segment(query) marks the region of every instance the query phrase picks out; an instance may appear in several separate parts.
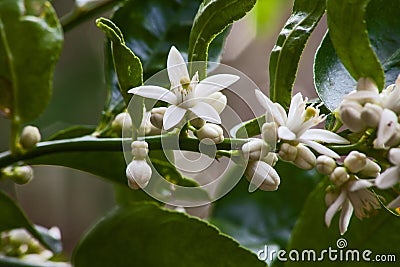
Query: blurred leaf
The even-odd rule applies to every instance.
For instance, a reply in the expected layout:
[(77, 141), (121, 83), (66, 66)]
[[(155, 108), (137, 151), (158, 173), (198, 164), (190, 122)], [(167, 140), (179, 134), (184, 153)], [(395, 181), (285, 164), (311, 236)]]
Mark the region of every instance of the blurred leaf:
[(237, 130), (235, 136), (237, 138), (246, 138), (255, 136), (260, 134), (262, 125), (266, 122), (265, 118), (265, 114), (261, 116), (246, 122), (241, 125)]
[(10, 257), (0, 256), (0, 267), (71, 267), (71, 265), (67, 263), (56, 262), (46, 261), (48, 262), (36, 263), (30, 262), (19, 260), (21, 259)]
[(300, 59), (306, 43), (325, 11), (326, 4), (326, 0), (317, 0), (313, 1), (305, 0), (296, 0), (294, 4), (292, 14), (287, 21), (278, 38), (270, 56), (269, 70), (270, 76), (270, 97), (273, 102), (277, 102), (285, 108), (289, 108), (293, 87), (297, 72)]
[(242, 248), (233, 240), (219, 233), (217, 229), (198, 219), (178, 212), (163, 209), (153, 204), (140, 203), (126, 208), (118, 208), (113, 211), (90, 230), (88, 234), (80, 241), (73, 255), (73, 264), (77, 267), (94, 266), (98, 267), (107, 266), (121, 267), (132, 266), (152, 267), (157, 266), (194, 266), (241, 266), (265, 266), (265, 264), (259, 261), (255, 255)]
[[(327, 208), (325, 204), (325, 191), (327, 184), (327, 179), (318, 185), (310, 195), (306, 202), (301, 215), (293, 231), (288, 251), (295, 248), (299, 251), (312, 249), (316, 251), (318, 256), (321, 251), (330, 247), (337, 250), (337, 239), (342, 238), (347, 240), (347, 249), (351, 250), (355, 249), (360, 252), (360, 259), (362, 251), (367, 249), (372, 251), (371, 259), (378, 254), (385, 254), (383, 255), (396, 254), (397, 260), (400, 256), (400, 249), (397, 245), (399, 240), (398, 234), (398, 230), (400, 226), (400, 219), (383, 210), (369, 218), (360, 221), (354, 214), (349, 227), (349, 230), (342, 237), (339, 232), (338, 221), (339, 216), (337, 213), (333, 220), (330, 228), (327, 228), (324, 222), (325, 213)], [(306, 266), (348, 266), (367, 267), (373, 265), (373, 262), (359, 261), (329, 261), (328, 255), (325, 255), (325, 261), (314, 262), (308, 261)], [(304, 266), (304, 263), (298, 262), (287, 262), (285, 266)], [(343, 249), (344, 254), (346, 250)], [(333, 254), (338, 255), (338, 253)]]
[(225, 233), (231, 236), (240, 242), (240, 244), (255, 251), (262, 249), (267, 244), (277, 244), (282, 248), (286, 247), (292, 229), (299, 215), (305, 201), (308, 195), (313, 189), (320, 177), (315, 171), (304, 171), (297, 168), (289, 163), (279, 161), (276, 168), (281, 178), (281, 184), (278, 190), (274, 192), (267, 192), (258, 190), (253, 193), (248, 192), (249, 183), (244, 177), (235, 188), (223, 198), (216, 203), (211, 220), (215, 224)]
[[(366, 19), (370, 19), (366, 14), (368, 4), (371, 0), (356, 0), (352, 1), (342, 0), (327, 0), (327, 16), (328, 26), (330, 34), (330, 38), (337, 54), (340, 59), (353, 78), (357, 80), (363, 77), (371, 77), (375, 82), (380, 90), (384, 87), (385, 81), (384, 72), (377, 56), (372, 47), (368, 36)], [(382, 9), (377, 9), (375, 13), (381, 13)], [(351, 16), (343, 16), (344, 13), (351, 14)]]
[[(382, 62), (386, 78), (386, 86), (393, 83), (400, 72), (400, 61), (399, 57), (400, 39), (398, 32), (400, 25), (400, 18), (397, 14), (397, 9), (400, 4), (400, 0), (372, 0), (367, 7), (367, 13), (365, 17), (367, 24), (367, 28), (371, 44), (380, 61)], [(328, 33), (324, 39), (316, 55), (314, 67), (314, 80), (317, 91), (320, 97), (328, 108), (332, 111), (338, 107), (344, 95), (355, 90), (356, 82), (347, 71), (339, 59), (333, 47)], [(355, 66), (359, 66), (364, 65), (364, 60), (360, 60)]]
[(15, 121), (17, 124), (34, 120), (44, 111), (50, 99), (52, 90), (52, 82), (54, 67), (59, 57), (61, 51), (63, 40), (63, 33), (56, 14), (49, 2), (42, 0), (33, 1), (15, 0), (4, 0), (0, 2), (0, 63), (0, 110), (8, 117)]
[(91, 126), (77, 125), (78, 126), (73, 126), (59, 131), (48, 138), (47, 141), (57, 140), (75, 138), (91, 134), (95, 131), (95, 127)]
[(52, 238), (49, 238), (48, 234), (44, 235), (42, 230), (34, 227), (34, 225), (30, 222), (16, 202), (7, 195), (2, 191), (0, 191), (0, 232), (14, 229), (19, 228), (24, 228), (31, 233), (31, 235), (39, 241), (46, 247), (56, 253), (60, 253), (62, 249), (62, 246), (59, 240), (56, 240)]
[[(200, 6), (194, 19), (193, 25), (191, 30), (189, 39), (188, 58), (188, 62), (197, 61), (202, 61), (207, 62), (208, 58), (208, 52), (209, 46), (213, 39), (227, 27), (235, 21), (245, 16), (247, 12), (251, 10), (255, 4), (257, 0), (204, 0)], [(199, 69), (191, 70), (192, 75), (197, 70), (199, 71), (200, 79), (205, 78), (207, 73), (205, 63)]]

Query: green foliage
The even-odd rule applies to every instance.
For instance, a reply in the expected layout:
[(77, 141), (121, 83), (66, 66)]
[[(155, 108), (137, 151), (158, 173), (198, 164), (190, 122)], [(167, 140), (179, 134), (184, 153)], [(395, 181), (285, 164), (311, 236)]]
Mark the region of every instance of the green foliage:
[(55, 12), (49, 3), (45, 1), (3, 0), (0, 5), (0, 111), (16, 123), (28, 122), (37, 118), (44, 110), (49, 102), (52, 90), (52, 80), (55, 63), (57, 62), (61, 51), (63, 40), (62, 30)]
[(153, 204), (140, 203), (126, 208), (118, 208), (113, 211), (92, 228), (80, 243), (74, 252), (73, 263), (76, 267), (94, 266), (98, 267), (107, 266), (122, 267), (139, 265), (144, 267), (163, 266), (241, 266), (265, 266), (255, 255), (244, 249), (231, 239), (219, 233), (217, 229), (198, 219), (184, 214), (163, 209)]
[(265, 115), (261, 116), (246, 122), (237, 129), (235, 136), (238, 138), (246, 138), (255, 136), (260, 134), (262, 125), (265, 123)]
[[(400, 0), (371, 0), (367, 7), (365, 18), (368, 32), (369, 42), (365, 44), (365, 40), (354, 45), (353, 49), (358, 50), (358, 45), (366, 46), (371, 44), (383, 67), (386, 78), (386, 86), (393, 83), (396, 79), (400, 71), (400, 60), (399, 55), (400, 39), (397, 30), (400, 26), (400, 19), (397, 15), (396, 9), (400, 4)], [(326, 106), (331, 110), (337, 108), (343, 96), (351, 91), (355, 89), (356, 82), (349, 73), (344, 66), (337, 55), (330, 39), (329, 35), (326, 35), (316, 55), (314, 69), (314, 79), (318, 94)], [(367, 59), (360, 61), (356, 58), (352, 68), (357, 68), (357, 72), (367, 71), (363, 69), (372, 67), (374, 63), (367, 64)], [(345, 42), (338, 44), (345, 53), (352, 53)], [(351, 34), (350, 39), (357, 38), (351, 32), (348, 27), (343, 30), (345, 34)], [(357, 53), (354, 55), (364, 56)], [(350, 61), (350, 54), (347, 60)]]
[(60, 241), (53, 238), (47, 234), (43, 234), (43, 232), (40, 228), (36, 228), (28, 219), (23, 212), (20, 207), (16, 204), (14, 200), (9, 197), (6, 193), (0, 191), (0, 232), (5, 231), (11, 230), (17, 228), (24, 228), (32, 234), (36, 239), (40, 241), (43, 245), (56, 253), (61, 253), (62, 247)]
[(207, 73), (206, 68), (206, 63), (208, 59), (208, 50), (211, 43), (216, 36), (222, 32), (227, 27), (235, 21), (245, 16), (247, 12), (251, 10), (255, 4), (256, 0), (204, 0), (200, 6), (193, 23), (190, 33), (189, 41), (188, 58), (190, 62), (195, 61), (204, 61), (200, 69), (195, 70), (191, 70), (192, 75), (197, 70), (199, 71), (200, 80), (201, 79), (205, 78)]
[[(396, 245), (398, 242), (398, 237), (397, 232), (400, 226), (400, 220), (385, 210), (382, 209), (372, 216), (361, 221), (354, 216), (351, 221), (349, 229), (343, 237), (339, 234), (338, 223), (339, 213), (332, 221), (331, 227), (327, 228), (324, 222), (324, 216), (327, 208), (325, 204), (325, 189), (327, 185), (327, 180), (320, 183), (310, 195), (305, 205), (301, 215), (292, 233), (289, 249), (299, 249), (297, 250), (314, 249), (318, 253), (324, 249), (332, 248), (337, 249), (336, 241), (340, 238), (345, 238), (348, 244), (346, 249), (356, 249), (361, 252), (367, 249), (374, 253), (370, 255), (371, 259), (378, 254), (396, 254), (397, 258), (400, 256), (400, 248)], [(358, 261), (347, 262), (343, 261), (329, 261), (327, 254), (324, 262), (307, 262), (307, 266), (361, 266), (371, 266), (372, 262)], [(290, 267), (295, 266), (303, 266), (305, 262), (287, 262), (286, 266)]]
[(269, 69), (270, 83), (270, 97), (272, 101), (280, 103), (284, 108), (288, 108), (291, 100), (292, 90), (296, 76), (298, 66), (302, 52), (311, 34), (317, 25), (322, 16), (325, 12), (326, 2), (325, 0), (317, 0), (313, 1), (305, 0), (296, 0), (293, 9), (292, 14), (286, 23), (280, 34), (272, 51), (270, 57)]

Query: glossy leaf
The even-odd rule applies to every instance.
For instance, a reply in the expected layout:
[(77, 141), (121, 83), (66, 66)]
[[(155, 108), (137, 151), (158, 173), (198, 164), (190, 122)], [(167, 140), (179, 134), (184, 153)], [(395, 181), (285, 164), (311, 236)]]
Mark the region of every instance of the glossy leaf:
[(43, 235), (42, 232), (44, 231), (40, 228), (34, 226), (28, 219), (16, 202), (7, 195), (4, 192), (0, 191), (0, 232), (5, 231), (11, 230), (17, 228), (24, 228), (31, 233), (31, 235), (39, 241), (46, 247), (50, 249), (56, 253), (60, 253), (62, 249), (61, 243), (59, 241), (52, 238), (47, 234)]
[(213, 39), (227, 27), (235, 21), (243, 17), (252, 9), (257, 0), (204, 0), (200, 6), (195, 17), (189, 38), (188, 61), (204, 61), (205, 63), (201, 65), (201, 69), (191, 70), (191, 73), (194, 74), (196, 70), (199, 70), (200, 79), (205, 78), (207, 73), (206, 68), (206, 63), (208, 59), (208, 52), (209, 46)]
[(265, 114), (261, 116), (246, 122), (238, 128), (235, 134), (236, 139), (237, 138), (246, 138), (255, 136), (260, 134), (261, 132), (262, 125), (266, 122), (265, 118)]
[[(339, 214), (336, 214), (329, 229), (324, 222), (324, 216), (327, 208), (325, 204), (325, 190), (328, 182), (325, 180), (318, 185), (308, 198), (301, 215), (292, 233), (292, 236), (288, 250), (292, 249), (296, 249), (300, 251), (312, 249), (316, 251), (318, 256), (321, 251), (330, 247), (335, 250), (338, 250), (337, 241), (339, 238), (343, 238), (347, 241), (347, 245), (342, 254), (346, 254), (346, 249), (352, 250), (354, 249), (360, 251), (360, 258), (363, 251), (367, 249), (373, 252), (369, 257), (373, 260), (375, 255), (380, 254), (388, 255), (395, 254), (398, 260), (400, 253), (399, 246), (394, 245), (398, 243), (398, 237), (397, 232), (400, 226), (400, 219), (394, 216), (385, 210), (381, 209), (377, 214), (373, 214), (370, 218), (366, 218), (361, 221), (353, 214), (348, 231), (342, 237), (339, 232), (338, 222)], [(351, 266), (358, 266), (362, 267), (373, 266), (373, 262), (359, 261), (330, 261), (326, 254), (324, 262), (307, 262), (307, 266)], [(285, 266), (304, 266), (304, 262), (287, 262)]]
[(291, 100), (292, 90), (296, 76), (300, 59), (304, 48), (311, 34), (317, 25), (322, 16), (325, 12), (326, 0), (317, 0), (313, 1), (305, 0), (296, 0), (293, 9), (292, 14), (286, 23), (280, 34), (272, 51), (270, 57), (269, 67), (270, 85), (270, 97), (272, 101), (280, 103), (284, 108), (288, 108)]
[(59, 57), (61, 51), (63, 40), (62, 30), (55, 12), (49, 2), (45, 1), (4, 0), (0, 2), (0, 63), (0, 108), (1, 112), (18, 124), (22, 122), (28, 122), (37, 118), (44, 110), (49, 102), (52, 90), (52, 82), (54, 67)]
[(121, 267), (130, 266), (141, 266), (145, 267), (162, 266), (194, 266), (255, 266), (265, 266), (255, 255), (244, 249), (231, 239), (220, 234), (218, 230), (201, 220), (178, 212), (163, 209), (153, 204), (140, 203), (126, 208), (118, 208), (113, 211), (90, 230), (88, 234), (83, 238), (74, 252), (73, 261), (74, 266), (79, 267), (94, 266), (98, 267), (107, 266)]
[[(385, 82), (384, 72), (377, 56), (373, 50), (369, 40), (367, 29), (366, 19), (371, 19), (366, 16), (367, 5), (371, 0), (356, 0), (352, 1), (342, 0), (327, 0), (327, 18), (330, 34), (330, 38), (337, 54), (346, 68), (354, 79), (357, 80), (362, 77), (369, 77), (373, 79), (377, 85), (379, 89), (383, 89)], [(350, 16), (343, 16), (346, 12)], [(383, 12), (381, 10), (376, 12)]]
[[(400, 38), (398, 34), (398, 30), (400, 26), (400, 18), (397, 14), (396, 9), (400, 4), (400, 0), (371, 0), (367, 8), (367, 13), (365, 17), (371, 45), (383, 66), (386, 78), (386, 86), (393, 83), (400, 72), (400, 60), (399, 56)], [(325, 37), (316, 55), (314, 67), (314, 80), (317, 91), (320, 97), (331, 111), (338, 107), (343, 96), (355, 89), (356, 82), (343, 65), (336, 54), (328, 33)], [(361, 60), (358, 65), (363, 65), (365, 61)]]
[(237, 240), (244, 246), (256, 251), (263, 249), (264, 245), (269, 244), (273, 244), (278, 245), (282, 248), (286, 247), (292, 229), (299, 215), (305, 201), (308, 195), (313, 189), (320, 177), (313, 171), (306, 171), (300, 170), (289, 163), (279, 162), (276, 168), (281, 178), (281, 184), (278, 190), (274, 192), (267, 192), (258, 190), (253, 193), (248, 192), (249, 183), (244, 177), (235, 188), (215, 204), (211, 221), (217, 225), (223, 232), (233, 237)]

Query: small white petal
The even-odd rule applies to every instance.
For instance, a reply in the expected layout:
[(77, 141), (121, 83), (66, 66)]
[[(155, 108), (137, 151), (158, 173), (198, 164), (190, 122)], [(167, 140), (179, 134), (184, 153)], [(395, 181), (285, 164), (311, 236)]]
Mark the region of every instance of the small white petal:
[(342, 137), (332, 132), (326, 130), (320, 129), (308, 129), (302, 134), (300, 138), (303, 139), (309, 140), (320, 141), (327, 143), (347, 144), (350, 142), (349, 141)]
[(184, 60), (180, 52), (173, 46), (172, 46), (168, 55), (167, 62), (167, 68), (169, 79), (171, 83), (171, 87), (174, 88), (180, 84), (181, 79), (184, 79), (190, 81), (190, 79), (186, 65)]
[(271, 114), (279, 125), (285, 125), (286, 121), (286, 118), (283, 116), (286, 116), (286, 114), (284, 111), (285, 115), (281, 114), (281, 113), (276, 107), (272, 101), (259, 90), (255, 90), (255, 94), (258, 101), (266, 110), (267, 115), (268, 114)]
[(389, 157), (388, 157), (390, 162), (395, 165), (400, 165), (400, 148), (393, 148), (389, 150)]
[(390, 202), (387, 206), (387, 208), (388, 208), (392, 209), (400, 207), (400, 196), (397, 197), (397, 198)]
[(346, 199), (346, 195), (345, 191), (342, 191), (336, 200), (330, 205), (325, 214), (325, 224), (329, 227), (331, 223), (332, 219), (343, 203)]
[(399, 180), (400, 171), (399, 167), (395, 166), (387, 169), (380, 175), (375, 179), (375, 184), (378, 188), (383, 189), (389, 188), (395, 185)]
[(220, 116), (219, 115), (217, 111), (210, 105), (206, 103), (202, 102), (198, 102), (192, 107), (188, 109), (193, 112), (196, 116), (205, 120), (213, 123), (220, 124), (221, 122)]
[(307, 145), (319, 153), (333, 158), (340, 158), (340, 157), (337, 153), (323, 145), (318, 143), (314, 141), (308, 140), (299, 139), (298, 141), (303, 143)]
[(350, 221), (351, 217), (353, 213), (354, 209), (349, 200), (347, 198), (346, 200), (342, 206), (342, 211), (340, 215), (339, 223), (339, 227), (341, 235), (342, 235), (347, 231)]
[(350, 100), (359, 102), (360, 101), (366, 101), (379, 102), (380, 100), (379, 94), (375, 92), (369, 91), (357, 91), (357, 92), (346, 95), (343, 99), (346, 100)]
[(368, 188), (372, 187), (373, 185), (372, 183), (367, 180), (361, 179), (360, 179), (356, 181), (352, 181), (348, 187), (347, 186), (347, 190), (350, 192), (353, 192)]
[(296, 136), (288, 127), (284, 126), (280, 126), (278, 129), (278, 135), (280, 139), (289, 140), (295, 140), (296, 138)]
[(172, 105), (165, 110), (165, 113), (163, 119), (163, 125), (164, 129), (168, 131), (169, 130), (171, 129), (181, 122), (184, 117), (184, 116), (187, 111), (188, 110)]
[(374, 143), (374, 147), (379, 148), (385, 147), (385, 145), (390, 138), (391, 138), (395, 131), (397, 127), (397, 115), (392, 111), (388, 109), (384, 109), (381, 115), (381, 119), (379, 123), (377, 137)]
[(177, 103), (177, 100), (175, 94), (168, 90), (164, 88), (157, 86), (138, 86), (140, 87), (133, 88), (128, 91), (128, 93), (129, 93), (141, 96), (147, 98), (149, 98), (157, 100), (161, 100), (173, 105)]
[(199, 83), (196, 88), (196, 97), (207, 97), (212, 94), (221, 90), (228, 87), (237, 81), (240, 77), (235, 75), (227, 74), (219, 74), (211, 76), (210, 76), (206, 78)]
[(304, 111), (303, 103), (304, 104), (303, 98), (301, 93), (299, 91), (292, 99), (290, 105), (288, 114), (288, 118), (287, 123), (289, 126), (295, 122), (298, 122), (302, 120), (301, 116)]

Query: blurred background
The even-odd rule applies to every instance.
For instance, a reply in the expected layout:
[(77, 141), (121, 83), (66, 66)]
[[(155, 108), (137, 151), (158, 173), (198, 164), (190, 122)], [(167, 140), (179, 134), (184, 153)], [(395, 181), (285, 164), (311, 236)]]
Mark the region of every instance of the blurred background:
[[(85, 125), (96, 125), (99, 120), (106, 94), (103, 67), (103, 53), (104, 35), (95, 25), (93, 18), (66, 33), (63, 51), (55, 72), (53, 97), (47, 109), (35, 123), (40, 128), (44, 138), (62, 129), (76, 124)], [(35, 170), (35, 178), (30, 184), (17, 187), (17, 196), (24, 210), (34, 223), (48, 227), (57, 226), (61, 228), (64, 244), (67, 252), (71, 252), (79, 238), (86, 229), (115, 205), (112, 186), (107, 182), (85, 173), (60, 167), (38, 166)], [(268, 67), (269, 55), (279, 33), (290, 13), (293, 0), (259, 0), (255, 8), (244, 18), (234, 24), (227, 40), (222, 62), (241, 71), (250, 77), (264, 93), (268, 94), (269, 79), (268, 74)], [(318, 45), (326, 30), (325, 18), (313, 33), (302, 58), (295, 86), (295, 92), (301, 91), (310, 98), (316, 97), (312, 77), (313, 57)], [(60, 17), (69, 12), (74, 6), (74, 0), (53, 0), (53, 4)], [(9, 122), (0, 117), (1, 138), (0, 143), (1, 151), (8, 150), (8, 132)], [(244, 118), (251, 118), (251, 114), (239, 114)]]

